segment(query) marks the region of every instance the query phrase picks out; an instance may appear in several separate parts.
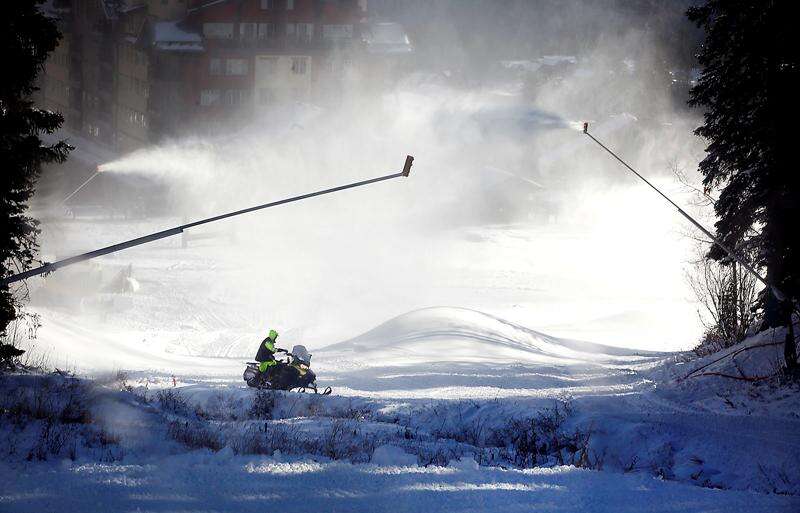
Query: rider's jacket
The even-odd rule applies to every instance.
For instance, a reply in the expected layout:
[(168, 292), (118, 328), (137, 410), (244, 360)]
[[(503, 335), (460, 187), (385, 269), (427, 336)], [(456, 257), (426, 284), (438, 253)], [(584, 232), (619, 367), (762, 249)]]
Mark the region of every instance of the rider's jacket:
[(276, 349), (274, 341), (268, 337), (266, 337), (259, 346), (255, 359), (259, 364), (260, 362), (259, 369), (262, 373), (270, 367), (276, 364), (274, 356)]

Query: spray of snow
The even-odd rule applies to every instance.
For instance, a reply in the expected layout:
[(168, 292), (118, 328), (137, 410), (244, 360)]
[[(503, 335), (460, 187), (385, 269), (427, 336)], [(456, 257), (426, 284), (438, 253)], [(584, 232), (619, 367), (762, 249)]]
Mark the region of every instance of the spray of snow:
[[(189, 221), (332, 186), (400, 171), (407, 153), (416, 157), (411, 177), (272, 209), (188, 232), (210, 237), (182, 251), (170, 240), (121, 253), (114, 258), (134, 263), (138, 298), (114, 323), (135, 332), (145, 330), (149, 345), (158, 339), (178, 354), (245, 355), (253, 337), (271, 327), (312, 348), (351, 337), (398, 314), (433, 305), (457, 305), (484, 311), (561, 336), (648, 349), (691, 347), (699, 332), (682, 271), (688, 252), (673, 212), (580, 134), (580, 122), (589, 119), (593, 132), (663, 186), (673, 162), (695, 163), (700, 143), (690, 135), (694, 117), (672, 111), (663, 93), (643, 98), (654, 118), (647, 123), (609, 106), (632, 91), (602, 89), (606, 55), (647, 46), (647, 41), (628, 35), (606, 42), (584, 58), (574, 61), (562, 84), (525, 96), (517, 83), (495, 83), (482, 87), (456, 87), (440, 75), (416, 72), (380, 95), (356, 87), (338, 105), (320, 108), (303, 105), (267, 112), (249, 125), (229, 125), (214, 134), (187, 133), (100, 166), (103, 173), (145, 176), (169, 187), (172, 217), (125, 226), (82, 226), (76, 235), (45, 228), (44, 250), (51, 254), (72, 254)], [(84, 300), (83, 325), (112, 321), (95, 315)]]

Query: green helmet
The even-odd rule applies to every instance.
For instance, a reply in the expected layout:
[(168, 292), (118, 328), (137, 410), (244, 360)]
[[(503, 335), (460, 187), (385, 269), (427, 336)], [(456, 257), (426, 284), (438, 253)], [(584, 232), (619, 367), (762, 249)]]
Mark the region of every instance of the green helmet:
[(277, 331), (276, 331), (272, 329), (269, 332), (268, 338), (274, 341), (277, 339), (278, 335)]

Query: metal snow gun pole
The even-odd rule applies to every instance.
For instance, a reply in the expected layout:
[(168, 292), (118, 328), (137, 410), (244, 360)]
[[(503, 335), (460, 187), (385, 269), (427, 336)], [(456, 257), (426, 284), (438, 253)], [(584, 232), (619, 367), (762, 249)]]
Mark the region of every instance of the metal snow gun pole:
[(60, 202), (63, 206), (68, 201), (87, 185), (91, 181), (102, 172), (101, 166), (97, 165), (93, 174)]
[(231, 212), (196, 221), (140, 237), (51, 263), (45, 263), (41, 266), (27, 271), (9, 276), (0, 280), (0, 286), (6, 286), (12, 283), (35, 276), (51, 272), (63, 267), (139, 245), (180, 234), (187, 229), (244, 214), (314, 197), (371, 184), (400, 177), (409, 177), (414, 157), (407, 155), (402, 171), (388, 175), (352, 183), (284, 199)]
[(785, 295), (765, 278), (761, 276), (756, 269), (731, 249), (679, 206), (671, 199), (611, 150), (596, 138), (592, 134), (588, 132), (588, 122), (583, 122), (583, 133), (590, 138), (619, 162), (655, 191), (675, 208), (684, 217), (722, 249), (729, 257), (738, 263), (758, 280), (768, 288), (779, 301), (784, 301)]

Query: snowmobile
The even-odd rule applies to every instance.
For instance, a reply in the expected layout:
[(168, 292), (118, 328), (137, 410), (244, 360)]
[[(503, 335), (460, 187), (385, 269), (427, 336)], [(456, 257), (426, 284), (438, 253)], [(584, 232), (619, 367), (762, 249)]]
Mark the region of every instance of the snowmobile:
[(305, 392), (310, 391), (317, 394), (326, 395), (331, 394), (331, 388), (327, 386), (324, 390), (319, 391), (316, 384), (316, 375), (310, 368), (311, 355), (303, 345), (295, 345), (291, 352), (280, 349), (276, 352), (285, 354), (285, 360), (276, 359), (278, 363), (269, 368), (265, 373), (259, 372), (259, 362), (247, 362), (243, 377), (248, 386), (260, 389), (264, 389)]

